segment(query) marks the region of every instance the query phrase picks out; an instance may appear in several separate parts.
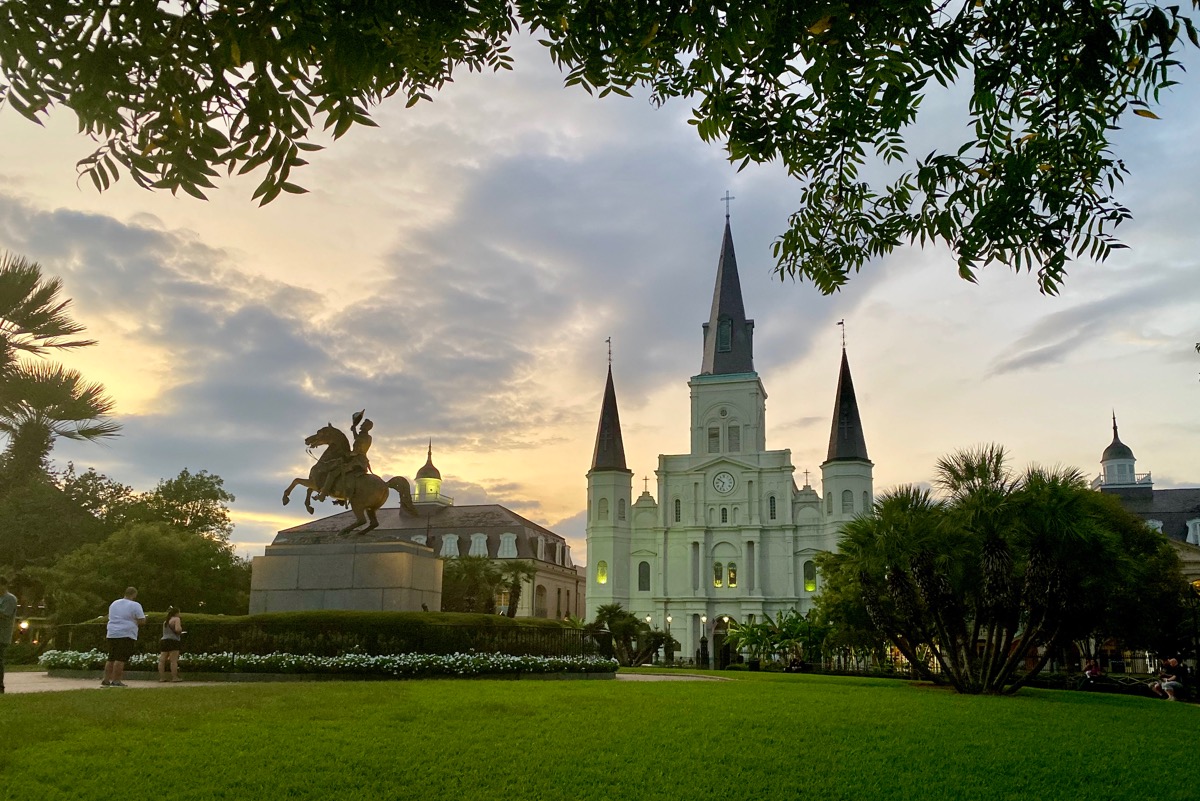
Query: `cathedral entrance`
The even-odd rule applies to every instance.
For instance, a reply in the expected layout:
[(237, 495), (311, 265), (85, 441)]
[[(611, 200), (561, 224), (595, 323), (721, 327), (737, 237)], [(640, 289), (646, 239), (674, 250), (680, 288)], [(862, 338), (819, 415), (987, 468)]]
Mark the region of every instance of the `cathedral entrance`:
[(712, 637), (712, 657), (715, 669), (726, 669), (732, 660), (736, 660), (736, 653), (733, 653), (727, 638), (728, 616), (718, 616), (714, 625)]

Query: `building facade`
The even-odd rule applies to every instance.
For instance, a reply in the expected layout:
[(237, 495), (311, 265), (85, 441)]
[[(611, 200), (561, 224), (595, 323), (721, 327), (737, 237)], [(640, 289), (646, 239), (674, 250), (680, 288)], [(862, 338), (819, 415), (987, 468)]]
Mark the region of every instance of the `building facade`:
[[(506, 561), (525, 560), (533, 564), (537, 573), (521, 594), (515, 616), (549, 618), (582, 617), (586, 608), (584, 597), (585, 578), (572, 561), (570, 546), (562, 536), (498, 504), (454, 505), (454, 499), (442, 493), (442, 475), (433, 463), (431, 444), (425, 465), (415, 475), (413, 495), (417, 516), (395, 506), (378, 509), (379, 527), (370, 532), (340, 539), (336, 533), (354, 519), (349, 510), (279, 532), (266, 554), (267, 558), (277, 553), (301, 560), (306, 553), (317, 554), (311, 570), (297, 569), (284, 562), (256, 557), (253, 566), (262, 576), (260, 593), (252, 589), (251, 612), (288, 611), (295, 609), (366, 609), (399, 610), (440, 609), (440, 565), (437, 574), (437, 597), (395, 591), (392, 586), (406, 582), (412, 567), (386, 571), (375, 565), (358, 565), (366, 557), (357, 553), (345, 566), (332, 564), (334, 559), (348, 560), (339, 552), (354, 549), (367, 553), (393, 544), (419, 549), (430, 560), (482, 555), (501, 565)], [(507, 613), (507, 597), (503, 592), (498, 599), (497, 612)], [(274, 570), (267, 584), (267, 566), (277, 562), (290, 570)], [(371, 577), (370, 587), (361, 586), (364, 577)], [(331, 556), (322, 550), (339, 551)]]
[(820, 582), (814, 560), (818, 553), (835, 549), (841, 525), (870, 507), (873, 501), (873, 463), (869, 460), (846, 352), (843, 347), (826, 462), (821, 465), (820, 492), (806, 480), (798, 489), (790, 450), (767, 449), (766, 390), (753, 365), (753, 321), (746, 318), (732, 237), (727, 218), (708, 323), (703, 325), (702, 371), (690, 378), (690, 450), (686, 454), (660, 455), (656, 478), (657, 498), (647, 490), (633, 498), (632, 471), (627, 469), (611, 364), (608, 373), (591, 468), (587, 475), (587, 610), (591, 620), (600, 606), (616, 603), (659, 628), (668, 629), (687, 657), (695, 654), (704, 635), (716, 648), (730, 619), (743, 622), (789, 610), (809, 611)]
[(1181, 559), (1185, 576), (1200, 588), (1200, 487), (1188, 488), (1155, 489), (1151, 472), (1140, 473), (1136, 472), (1136, 460), (1132, 449), (1120, 440), (1115, 413), (1113, 417), (1113, 440), (1101, 455), (1101, 471), (1092, 482), (1092, 488), (1118, 497), (1125, 508), (1165, 535), (1175, 548)]

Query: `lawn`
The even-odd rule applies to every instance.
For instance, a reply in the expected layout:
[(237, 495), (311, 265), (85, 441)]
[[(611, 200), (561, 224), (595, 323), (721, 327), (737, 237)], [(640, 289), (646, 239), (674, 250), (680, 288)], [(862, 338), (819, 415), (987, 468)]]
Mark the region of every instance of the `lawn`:
[(741, 674), (726, 682), (521, 681), (452, 680), (255, 684), (81, 691), (7, 696), (0, 700), (0, 798), (17, 800), (169, 798), (173, 801), (196, 799), (724, 799), (1038, 799), (1195, 799), (1200, 783), (1200, 761), (1191, 753), (1200, 707), (1121, 696), (1029, 690), (1014, 698), (970, 697), (900, 681), (797, 675)]

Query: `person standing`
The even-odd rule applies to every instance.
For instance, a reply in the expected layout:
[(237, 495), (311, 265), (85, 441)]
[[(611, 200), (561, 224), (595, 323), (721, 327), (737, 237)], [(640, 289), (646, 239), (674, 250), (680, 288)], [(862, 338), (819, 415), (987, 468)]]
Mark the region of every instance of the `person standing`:
[(167, 611), (160, 641), (160, 653), (158, 667), (160, 683), (168, 681), (166, 667), (170, 666), (170, 681), (177, 682), (181, 681), (178, 674), (178, 662), (181, 644), (182, 626), (179, 609), (171, 605)]
[(108, 687), (125, 687), (126, 685), (121, 681), (126, 663), (133, 654), (136, 648), (139, 628), (145, 623), (146, 615), (141, 605), (136, 601), (137, 589), (133, 587), (127, 587), (123, 598), (115, 600), (109, 607), (107, 630), (108, 660), (105, 666), (105, 671), (101, 686)]
[(6, 577), (0, 576), (0, 694), (4, 694), (4, 671), (6, 651), (8, 646), (12, 641), (17, 607), (17, 599), (8, 589), (8, 581)]

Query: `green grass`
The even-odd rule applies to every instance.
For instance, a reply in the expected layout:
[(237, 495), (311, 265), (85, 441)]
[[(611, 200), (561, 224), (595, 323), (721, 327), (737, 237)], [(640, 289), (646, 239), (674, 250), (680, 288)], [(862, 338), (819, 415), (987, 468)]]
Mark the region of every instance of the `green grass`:
[(162, 796), (178, 801), (197, 799), (668, 799), (1038, 799), (1194, 799), (1200, 783), (1200, 761), (1190, 752), (1200, 715), (1198, 707), (1122, 696), (1029, 690), (1013, 698), (969, 697), (898, 681), (816, 676), (741, 674), (727, 682), (517, 681), (433, 681), (257, 684), (146, 690), (100, 690), (5, 696), (0, 704), (0, 799), (122, 799)]

